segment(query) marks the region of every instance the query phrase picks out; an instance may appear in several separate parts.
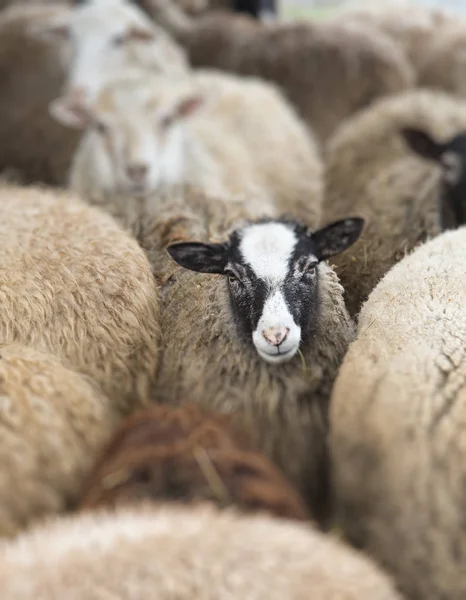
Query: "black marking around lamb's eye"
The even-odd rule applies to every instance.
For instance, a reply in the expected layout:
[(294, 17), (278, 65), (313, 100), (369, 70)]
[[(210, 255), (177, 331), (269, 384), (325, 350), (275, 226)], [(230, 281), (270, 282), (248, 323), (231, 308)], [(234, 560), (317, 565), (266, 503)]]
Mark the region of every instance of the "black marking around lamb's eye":
[(240, 275), (241, 281), (240, 285), (235, 284), (231, 284), (230, 289), (231, 293), (230, 298), (231, 307), (236, 321), (244, 333), (250, 336), (256, 327), (262, 313), (263, 307), (270, 291), (266, 283), (262, 280), (256, 277), (253, 271), (246, 265), (235, 264), (235, 271)]

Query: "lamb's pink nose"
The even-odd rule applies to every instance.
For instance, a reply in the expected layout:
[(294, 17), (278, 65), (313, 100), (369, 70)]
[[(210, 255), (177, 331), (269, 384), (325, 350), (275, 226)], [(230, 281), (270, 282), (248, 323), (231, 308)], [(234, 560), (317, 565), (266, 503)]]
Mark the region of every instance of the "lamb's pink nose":
[(289, 328), (285, 327), (270, 327), (262, 331), (262, 335), (268, 343), (274, 346), (279, 346), (286, 338), (290, 330)]

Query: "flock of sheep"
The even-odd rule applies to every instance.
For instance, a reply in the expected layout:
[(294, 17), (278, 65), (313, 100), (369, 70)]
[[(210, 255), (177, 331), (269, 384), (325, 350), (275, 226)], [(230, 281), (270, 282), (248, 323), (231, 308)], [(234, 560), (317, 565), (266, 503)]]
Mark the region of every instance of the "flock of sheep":
[(0, 536), (0, 593), (2, 600), (193, 600), (337, 600), (463, 600), (466, 596), (466, 438), (461, 425), (466, 415), (466, 23), (451, 13), (420, 7), (345, 11), (326, 21), (265, 22), (196, 0), (84, 0), (72, 2), (0, 1)]

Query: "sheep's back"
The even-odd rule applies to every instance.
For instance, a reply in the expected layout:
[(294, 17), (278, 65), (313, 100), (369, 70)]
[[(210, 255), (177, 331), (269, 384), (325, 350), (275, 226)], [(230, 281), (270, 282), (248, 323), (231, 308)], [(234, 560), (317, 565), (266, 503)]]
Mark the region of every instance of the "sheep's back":
[(460, 19), (449, 24), (436, 33), (435, 38), (426, 50), (419, 77), (419, 84), (427, 88), (438, 89), (466, 99), (466, 87), (465, 83), (466, 71), (466, 19)]
[(350, 348), (336, 381), (332, 397), (330, 442), (339, 521), (349, 539), (371, 553), (391, 571), (409, 597), (437, 600), (444, 597), (461, 598), (466, 592), (464, 577), (466, 547), (464, 540), (464, 484), (466, 404), (466, 271), (464, 265), (466, 246), (466, 228), (442, 235), (418, 248), (415, 252), (391, 269), (369, 297), (360, 314), (357, 339)]
[(399, 600), (399, 596), (386, 576), (365, 557), (334, 539), (325, 537), (310, 527), (294, 525), (290, 522), (262, 517), (246, 518), (229, 511), (218, 512), (206, 507), (184, 509), (165, 506), (159, 508), (149, 507), (110, 513), (98, 513), (50, 523), (11, 543), (0, 545), (0, 583), (4, 600), (48, 600), (50, 593), (73, 600), (86, 596), (86, 600), (99, 600), (104, 596), (116, 596), (122, 600), (149, 598), (160, 600), (171, 598), (207, 600), (214, 597), (223, 600), (231, 597), (264, 600), (298, 599), (311, 597), (316, 600), (327, 600), (332, 597), (344, 600)]
[(34, 521), (42, 518), (48, 514), (63, 511), (75, 501), (83, 481), (94, 459), (93, 454), (101, 449), (116, 421), (108, 399), (100, 392), (92, 381), (67, 368), (56, 357), (22, 346), (1, 346), (0, 356), (0, 536), (13, 536)]
[(265, 193), (275, 204), (279, 212), (288, 213), (314, 227), (320, 215), (323, 192), (323, 170), (319, 147), (312, 133), (301, 120), (285, 97), (276, 86), (254, 77), (240, 78), (214, 71), (198, 70), (196, 80), (201, 90), (210, 95), (214, 89), (217, 97), (205, 118), (197, 120), (196, 130), (213, 155), (219, 159), (227, 174), (229, 192), (240, 194), (255, 187), (256, 194)]
[(353, 21), (357, 23), (365, 23), (377, 28), (400, 44), (414, 68), (417, 75), (422, 68), (425, 58), (432, 44), (433, 39), (443, 32), (443, 28), (458, 22), (458, 15), (438, 8), (424, 6), (395, 4), (395, 6), (380, 6), (357, 8), (350, 8), (341, 12), (335, 18), (346, 23)]
[(307, 123), (312, 127), (321, 141), (325, 141), (345, 118), (368, 105), (379, 97), (404, 91), (414, 84), (414, 74), (403, 53), (395, 42), (375, 29), (368, 26), (349, 25), (327, 22), (287, 24), (274, 27), (264, 27), (255, 37), (253, 43), (242, 46), (237, 71), (243, 74), (260, 76), (279, 85)]
[(107, 215), (83, 204), (71, 196), (40, 189), (3, 186), (0, 190), (0, 304), (2, 316), (0, 327), (0, 344), (19, 343), (52, 353), (78, 371), (93, 378), (114, 401), (115, 409), (126, 412), (130, 406), (143, 404), (147, 401), (157, 362), (158, 340), (158, 297), (150, 266), (142, 249)]

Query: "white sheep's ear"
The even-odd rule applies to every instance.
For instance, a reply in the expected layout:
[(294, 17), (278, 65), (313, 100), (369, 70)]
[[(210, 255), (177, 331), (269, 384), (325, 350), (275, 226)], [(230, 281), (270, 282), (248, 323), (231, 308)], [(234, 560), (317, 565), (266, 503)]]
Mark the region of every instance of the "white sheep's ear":
[(31, 36), (41, 40), (48, 40), (65, 41), (69, 39), (70, 32), (69, 21), (66, 17), (57, 18), (44, 22), (46, 23), (34, 24), (28, 27), (28, 31)]
[(197, 94), (188, 97), (180, 101), (176, 106), (174, 112), (174, 118), (189, 118), (204, 106), (205, 102), (205, 98)]
[(90, 110), (84, 106), (77, 103), (72, 100), (65, 97), (54, 99), (49, 105), (49, 113), (56, 121), (68, 127), (81, 130), (86, 128), (94, 118)]
[(149, 29), (138, 26), (132, 26), (127, 32), (125, 36), (127, 40), (146, 42), (154, 41), (155, 37), (155, 32)]
[(363, 218), (356, 217), (354, 218), (349, 218), (332, 223), (325, 227), (313, 233), (312, 238), (315, 244), (316, 249), (315, 253), (319, 261), (325, 260), (342, 252), (355, 243), (361, 235), (365, 222)]
[(228, 248), (226, 244), (207, 244), (196, 242), (189, 242), (185, 243), (178, 243), (168, 246), (167, 250), (173, 260), (186, 269), (202, 273), (219, 274), (224, 274), (228, 259)]
[(171, 110), (166, 112), (162, 118), (161, 123), (164, 128), (167, 128), (171, 126), (177, 121), (188, 118), (194, 114), (204, 106), (206, 102), (205, 98), (200, 95), (192, 95), (185, 98), (176, 104)]
[(411, 128), (405, 128), (401, 130), (401, 134), (411, 150), (423, 158), (431, 160), (438, 161), (445, 150), (445, 145), (436, 141), (428, 132), (419, 129)]

